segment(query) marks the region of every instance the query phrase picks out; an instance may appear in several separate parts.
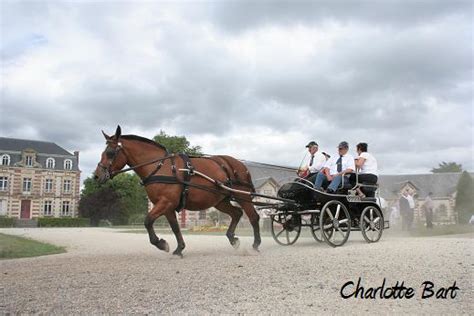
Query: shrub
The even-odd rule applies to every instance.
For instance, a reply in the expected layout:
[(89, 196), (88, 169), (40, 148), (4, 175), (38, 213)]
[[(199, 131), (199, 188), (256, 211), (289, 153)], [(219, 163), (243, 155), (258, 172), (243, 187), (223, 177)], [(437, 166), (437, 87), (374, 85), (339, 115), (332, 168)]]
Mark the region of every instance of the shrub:
[(0, 219), (0, 227), (13, 227), (14, 225), (14, 220), (13, 218), (5, 217), (1, 216)]
[(90, 226), (90, 220), (87, 218), (55, 218), (45, 217), (42, 217), (38, 218), (38, 226), (41, 227), (83, 227)]

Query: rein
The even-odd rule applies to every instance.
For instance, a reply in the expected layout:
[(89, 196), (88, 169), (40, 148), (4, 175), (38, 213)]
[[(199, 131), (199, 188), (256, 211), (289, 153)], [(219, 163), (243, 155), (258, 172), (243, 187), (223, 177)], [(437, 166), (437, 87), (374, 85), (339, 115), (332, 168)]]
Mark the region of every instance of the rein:
[[(152, 164), (156, 162), (160, 162), (161, 163), (157, 165), (160, 167), (161, 167), (163, 161), (169, 159), (176, 156), (173, 154), (169, 155), (168, 155), (162, 158), (155, 159), (147, 162), (141, 163), (137, 165), (131, 167), (116, 171), (111, 172), (111, 175), (115, 176), (115, 175), (129, 171), (133, 171), (138, 168)], [(154, 172), (155, 173), (157, 170), (154, 171)]]

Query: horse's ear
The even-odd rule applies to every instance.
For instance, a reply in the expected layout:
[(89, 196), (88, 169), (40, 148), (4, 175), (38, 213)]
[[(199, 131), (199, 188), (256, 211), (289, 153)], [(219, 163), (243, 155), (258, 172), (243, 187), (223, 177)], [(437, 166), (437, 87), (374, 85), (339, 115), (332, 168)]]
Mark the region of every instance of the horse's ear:
[(110, 139), (110, 135), (109, 137), (102, 129), (102, 133), (107, 141), (108, 140)]
[(118, 125), (115, 133), (115, 138), (118, 140), (120, 138), (121, 134), (121, 129), (120, 125)]

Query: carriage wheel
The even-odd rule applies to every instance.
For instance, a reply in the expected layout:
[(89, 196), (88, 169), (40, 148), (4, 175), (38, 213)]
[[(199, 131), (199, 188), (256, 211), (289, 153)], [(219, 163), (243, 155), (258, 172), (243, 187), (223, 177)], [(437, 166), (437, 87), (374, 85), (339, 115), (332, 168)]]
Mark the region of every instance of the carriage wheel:
[(271, 229), (272, 235), (274, 239), (278, 244), (286, 246), (294, 244), (300, 236), (301, 228), (301, 219), (300, 215), (296, 214), (277, 214), (271, 216), (272, 224)]
[(332, 200), (325, 204), (321, 211), (320, 220), (320, 226), (321, 234), (324, 239), (327, 243), (333, 247), (342, 246), (347, 240), (349, 236), (351, 229), (351, 221), (349, 213), (347, 209), (344, 204), (336, 200)]
[(363, 236), (365, 240), (369, 243), (377, 242), (381, 238), (383, 231), (383, 219), (382, 215), (380, 211), (377, 207), (371, 206), (367, 206), (363, 211), (361, 216), (360, 223), (360, 228)]
[[(319, 242), (323, 242), (324, 240), (321, 232), (320, 225), (319, 214), (312, 214), (311, 217), (311, 227), (310, 225), (312, 235), (315, 240)], [(328, 233), (332, 235), (332, 230), (328, 232)]]

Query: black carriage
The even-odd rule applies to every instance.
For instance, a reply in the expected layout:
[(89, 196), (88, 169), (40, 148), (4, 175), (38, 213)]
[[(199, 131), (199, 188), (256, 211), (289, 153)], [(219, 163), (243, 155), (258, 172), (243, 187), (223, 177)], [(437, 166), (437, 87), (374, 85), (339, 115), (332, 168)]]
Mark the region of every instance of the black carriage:
[(298, 239), (303, 227), (309, 227), (314, 239), (319, 242), (325, 242), (333, 247), (342, 246), (348, 239), (351, 231), (361, 231), (364, 238), (368, 243), (376, 242), (380, 240), (384, 229), (389, 227), (375, 196), (376, 186), (357, 184), (371, 194), (366, 194), (373, 197), (362, 197), (356, 194), (349, 184), (343, 185), (335, 195), (313, 189), (313, 184), (302, 179), (297, 179), (282, 186), (278, 193), (278, 197), (284, 202), (261, 208), (267, 209), (272, 222), (271, 227), (272, 236), (279, 245), (293, 245)]

